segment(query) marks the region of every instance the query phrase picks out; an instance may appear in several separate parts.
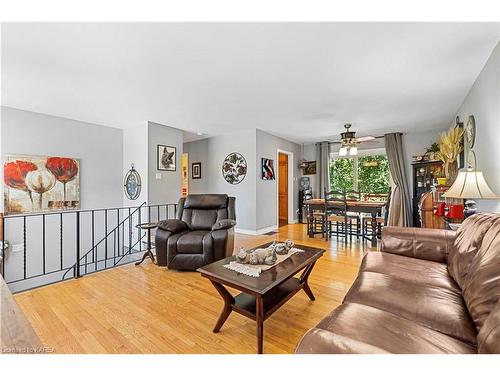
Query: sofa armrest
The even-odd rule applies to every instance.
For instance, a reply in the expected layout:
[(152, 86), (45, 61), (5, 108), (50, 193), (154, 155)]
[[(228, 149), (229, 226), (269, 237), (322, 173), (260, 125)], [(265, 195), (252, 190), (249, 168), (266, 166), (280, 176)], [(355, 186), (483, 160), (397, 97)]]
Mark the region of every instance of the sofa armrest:
[(212, 231), (222, 230), (225, 229), (229, 229), (235, 226), (236, 225), (236, 221), (231, 219), (224, 219), (219, 221), (218, 221), (211, 227)]
[(171, 234), (179, 233), (183, 231), (188, 230), (189, 228), (188, 224), (178, 219), (167, 219), (169, 220), (165, 220), (158, 222), (158, 228), (173, 233)]
[(384, 227), (382, 230), (381, 251), (425, 260), (446, 263), (449, 252), (452, 246), (456, 235), (455, 231), (439, 229), (418, 228), (396, 227)]

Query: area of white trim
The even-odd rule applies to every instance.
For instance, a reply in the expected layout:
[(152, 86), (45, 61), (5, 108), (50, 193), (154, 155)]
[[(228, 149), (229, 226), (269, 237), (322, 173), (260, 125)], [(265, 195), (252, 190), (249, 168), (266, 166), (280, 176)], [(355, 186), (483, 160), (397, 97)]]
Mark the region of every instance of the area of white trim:
[(250, 230), (242, 228), (235, 228), (235, 232), (240, 234), (253, 235), (261, 235), (269, 232), (274, 231), (278, 229), (278, 227), (277, 225), (273, 225), (273, 226), (266, 227), (258, 230)]

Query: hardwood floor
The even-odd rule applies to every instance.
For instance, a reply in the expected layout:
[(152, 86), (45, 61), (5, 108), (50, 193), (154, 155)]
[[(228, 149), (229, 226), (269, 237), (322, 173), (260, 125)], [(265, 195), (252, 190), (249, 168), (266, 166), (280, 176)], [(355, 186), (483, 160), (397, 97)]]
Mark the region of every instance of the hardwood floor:
[[(154, 266), (147, 260), (141, 266), (128, 265), (14, 295), (16, 300), (46, 347), (53, 349), (55, 353), (256, 353), (256, 327), (254, 322), (238, 314), (231, 314), (221, 331), (215, 335), (212, 331), (223, 305), (221, 298), (210, 283), (195, 272), (180, 272)], [(340, 240), (325, 241), (320, 236), (310, 240), (305, 232), (305, 225), (297, 224), (280, 227), (278, 234), (257, 236), (236, 235), (236, 248), (254, 246), (275, 239), (284, 240), (291, 237), (296, 243), (327, 249), (324, 256), (319, 260), (309, 280), (317, 301), (311, 302), (305, 293), (299, 292), (264, 323), (264, 353), (292, 353), (303, 334), (339, 304), (355, 278), (362, 255), (368, 245), (364, 245), (356, 240), (346, 245)]]

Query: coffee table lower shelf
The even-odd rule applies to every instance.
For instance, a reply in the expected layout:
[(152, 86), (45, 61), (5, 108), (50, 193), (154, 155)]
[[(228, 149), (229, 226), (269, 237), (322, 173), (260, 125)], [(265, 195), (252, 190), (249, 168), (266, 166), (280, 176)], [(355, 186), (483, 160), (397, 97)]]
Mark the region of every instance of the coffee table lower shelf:
[[(265, 320), (280, 307), (303, 288), (298, 278), (292, 278), (287, 280), (280, 285), (274, 288), (262, 297), (263, 303), (263, 316)], [(251, 319), (256, 320), (256, 310), (257, 298), (254, 296), (243, 292), (234, 297), (234, 302), (231, 306), (233, 311), (235, 311)]]

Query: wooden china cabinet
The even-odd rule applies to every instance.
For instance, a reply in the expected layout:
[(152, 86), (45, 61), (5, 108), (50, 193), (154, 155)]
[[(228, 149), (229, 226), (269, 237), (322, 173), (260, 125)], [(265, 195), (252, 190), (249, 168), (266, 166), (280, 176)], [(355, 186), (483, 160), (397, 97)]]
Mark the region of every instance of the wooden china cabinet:
[(455, 163), (450, 170), (450, 178), (446, 181), (446, 185), (438, 185), (436, 178), (441, 175), (443, 162), (439, 161), (430, 161), (426, 162), (413, 163), (413, 214), (414, 226), (419, 227), (442, 229), (449, 229), (448, 223), (460, 223), (463, 219), (463, 199), (445, 198), (443, 195), (449, 188), (454, 181), (458, 172)]
[(417, 162), (412, 164), (413, 170), (413, 195), (412, 199), (413, 211), (413, 225), (416, 227), (421, 227), (421, 219), (419, 211), (419, 203), (423, 194), (430, 192), (433, 186), (435, 177), (441, 173), (443, 164), (441, 161), (430, 161), (426, 162)]

